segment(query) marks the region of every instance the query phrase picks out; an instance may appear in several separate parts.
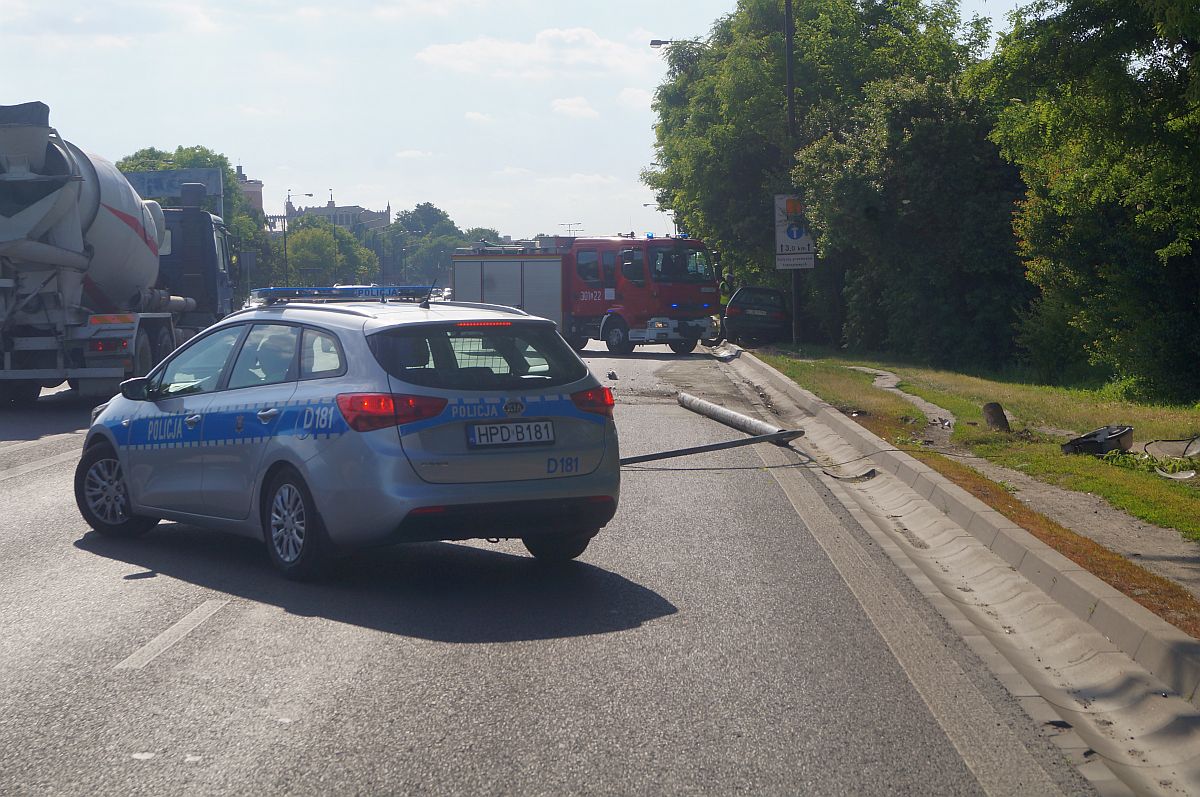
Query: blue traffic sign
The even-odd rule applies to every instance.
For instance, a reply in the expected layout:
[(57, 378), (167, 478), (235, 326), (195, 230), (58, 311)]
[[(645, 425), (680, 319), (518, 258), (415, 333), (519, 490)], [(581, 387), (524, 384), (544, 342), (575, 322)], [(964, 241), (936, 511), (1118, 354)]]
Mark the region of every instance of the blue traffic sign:
[(794, 223), (790, 223), (786, 229), (786, 233), (787, 237), (793, 240), (798, 240), (802, 238), (806, 235), (806, 231), (800, 224)]

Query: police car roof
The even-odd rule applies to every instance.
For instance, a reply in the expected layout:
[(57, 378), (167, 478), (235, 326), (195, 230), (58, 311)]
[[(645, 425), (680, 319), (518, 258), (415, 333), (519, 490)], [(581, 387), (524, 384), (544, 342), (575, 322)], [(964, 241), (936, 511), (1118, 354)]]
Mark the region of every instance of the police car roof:
[(397, 326), (421, 323), (453, 323), (465, 321), (498, 321), (552, 323), (546, 319), (528, 314), (516, 308), (479, 303), (430, 301), (427, 309), (413, 302), (398, 302), (356, 301), (335, 303), (288, 302), (251, 308), (226, 317), (231, 320), (235, 318), (256, 320), (275, 318), (353, 329), (361, 329), (366, 333)]

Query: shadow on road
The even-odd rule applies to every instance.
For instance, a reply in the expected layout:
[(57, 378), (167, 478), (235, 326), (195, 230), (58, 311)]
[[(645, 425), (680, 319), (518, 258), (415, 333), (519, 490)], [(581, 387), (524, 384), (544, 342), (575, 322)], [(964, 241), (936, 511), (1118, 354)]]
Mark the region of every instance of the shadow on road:
[(50, 394), (44, 394), (33, 406), (21, 408), (0, 405), (0, 441), (34, 440), (51, 435), (82, 430), (88, 427), (91, 409), (104, 401), (102, 399), (80, 398), (74, 391), (64, 390)]
[(164, 523), (146, 537), (136, 540), (115, 540), (90, 532), (74, 544), (84, 551), (145, 568), (149, 572), (131, 574), (127, 579), (147, 579), (160, 574), (242, 598), (279, 606), (294, 615), (319, 617), (400, 635), (454, 643), (508, 642), (600, 634), (628, 630), (678, 611), (673, 605), (658, 594), (607, 570), (579, 561), (551, 568), (528, 557), (452, 543), (420, 543), (373, 549), (338, 559), (326, 581), (310, 584), (290, 583), (272, 572), (262, 545), (251, 540), (179, 524)]

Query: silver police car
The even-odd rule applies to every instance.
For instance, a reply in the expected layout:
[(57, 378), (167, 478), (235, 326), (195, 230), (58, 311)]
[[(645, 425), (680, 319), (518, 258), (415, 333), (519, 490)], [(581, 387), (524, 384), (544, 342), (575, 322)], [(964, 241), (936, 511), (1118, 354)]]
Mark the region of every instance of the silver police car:
[[(272, 563), (288, 578), (311, 578), (336, 549), (408, 541), (519, 538), (535, 557), (558, 561), (577, 557), (615, 513), (619, 492), (619, 454), (611, 391), (600, 384), (549, 321), (506, 307), (465, 303), (388, 301), (388, 288), (274, 289), (258, 292), (263, 305), (234, 313), (189, 341), (143, 377), (123, 382), (120, 394), (96, 410), (75, 475), (76, 501), (87, 524), (104, 535), (137, 536), (164, 520), (223, 528), (264, 540)], [(374, 301), (324, 302), (354, 292), (382, 295)]]

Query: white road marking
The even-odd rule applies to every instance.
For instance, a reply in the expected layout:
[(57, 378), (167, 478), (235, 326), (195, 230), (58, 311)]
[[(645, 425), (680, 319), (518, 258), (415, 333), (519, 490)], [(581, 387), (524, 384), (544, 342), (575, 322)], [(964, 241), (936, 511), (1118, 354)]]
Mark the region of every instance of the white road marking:
[(185, 637), (190, 632), (202, 624), (228, 603), (228, 599), (223, 600), (215, 599), (206, 601), (127, 658), (116, 665), (114, 669), (140, 669)]
[(0, 471), (0, 482), (59, 464), (80, 459), (81, 453), (78, 449), (66, 452), (19, 466)]

